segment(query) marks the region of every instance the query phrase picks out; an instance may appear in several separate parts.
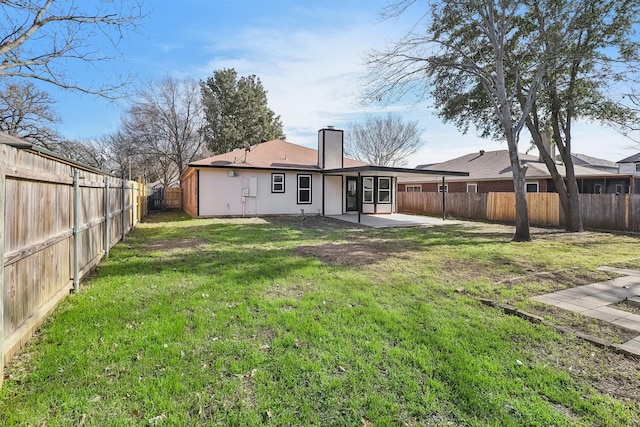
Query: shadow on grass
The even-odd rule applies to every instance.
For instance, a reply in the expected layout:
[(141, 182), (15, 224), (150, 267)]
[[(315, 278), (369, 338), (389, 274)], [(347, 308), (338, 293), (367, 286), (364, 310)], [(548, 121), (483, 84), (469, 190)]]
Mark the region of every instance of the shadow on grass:
[(187, 221), (192, 220), (192, 218), (182, 210), (172, 209), (171, 210), (157, 211), (152, 210), (148, 212), (148, 213), (142, 220), (143, 223), (169, 223)]

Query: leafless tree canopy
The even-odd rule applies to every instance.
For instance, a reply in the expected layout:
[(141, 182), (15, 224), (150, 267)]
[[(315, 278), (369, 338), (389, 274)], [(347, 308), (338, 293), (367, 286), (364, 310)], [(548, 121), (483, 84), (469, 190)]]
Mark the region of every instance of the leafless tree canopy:
[[(521, 166), (518, 153), (519, 135), (530, 109), (536, 99), (537, 91), (531, 90), (522, 104), (516, 97), (517, 89), (521, 77), (520, 68), (510, 66), (514, 61), (523, 61), (524, 66), (533, 65), (530, 87), (535, 88), (540, 82), (545, 67), (527, 60), (537, 52), (517, 49), (526, 34), (515, 30), (521, 21), (520, 2), (499, 0), (489, 1), (471, 0), (467, 1), (447, 0), (426, 2), (427, 6), (414, 0), (403, 0), (388, 8), (386, 13), (391, 16), (406, 13), (414, 4), (419, 13), (415, 26), (400, 40), (387, 49), (370, 52), (368, 59), (369, 71), (368, 84), (365, 88), (365, 98), (370, 101), (393, 100), (409, 95), (420, 101), (433, 95), (435, 107), (443, 118), (455, 119), (461, 117), (461, 113), (470, 113), (472, 118), (487, 117), (487, 112), (491, 113), (494, 123), (498, 123), (507, 142), (513, 174), (517, 216), (514, 240), (527, 241), (530, 237), (525, 189), (525, 169)], [(470, 93), (482, 94), (480, 105), (469, 108)], [(460, 123), (465, 124), (470, 118), (463, 115)]]
[(400, 116), (389, 112), (387, 115), (378, 117), (368, 116), (363, 124), (355, 122), (348, 125), (345, 137), (345, 153), (349, 156), (373, 164), (392, 167), (406, 165), (409, 157), (417, 151), (423, 144), (421, 137), (421, 131), (418, 127), (417, 121), (403, 122)]
[(156, 178), (166, 185), (176, 180), (189, 163), (200, 155), (204, 146), (204, 140), (201, 130), (203, 123), (199, 81), (188, 78), (180, 80), (171, 77), (167, 77), (161, 80), (150, 82), (137, 91), (136, 97), (122, 118), (119, 130), (107, 138), (112, 148), (112, 157), (120, 170), (127, 168), (127, 163), (131, 161), (133, 170), (144, 175), (149, 179)]
[(0, 130), (11, 135), (16, 136), (49, 149), (53, 149), (60, 137), (54, 127), (59, 121), (52, 107), (54, 103), (47, 92), (38, 89), (32, 82), (18, 83), (10, 83), (5, 81), (5, 85), (0, 88)]
[[(68, 62), (84, 62), (89, 64), (110, 59), (119, 52), (120, 43), (143, 17), (142, 4), (136, 0), (1, 0), (0, 5), (0, 76), (7, 76), (40, 80), (67, 89), (110, 97), (115, 96), (118, 90), (129, 81), (129, 76), (119, 76), (117, 82), (86, 85), (76, 80), (67, 70)], [(111, 46), (111, 55), (105, 47), (105, 42)]]

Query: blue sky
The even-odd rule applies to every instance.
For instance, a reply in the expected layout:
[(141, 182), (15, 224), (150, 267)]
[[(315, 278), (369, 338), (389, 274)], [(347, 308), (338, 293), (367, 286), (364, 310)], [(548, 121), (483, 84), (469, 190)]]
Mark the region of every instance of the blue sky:
[[(317, 2), (287, 0), (251, 1), (193, 0), (167, 1), (147, 1), (150, 13), (139, 30), (123, 42), (121, 48), (127, 56), (87, 67), (79, 64), (70, 69), (80, 82), (93, 82), (111, 78), (116, 73), (135, 73), (135, 84), (141, 84), (148, 80), (158, 80), (167, 75), (203, 79), (213, 75), (214, 70), (233, 67), (241, 75), (257, 74), (268, 93), (269, 105), (282, 119), (288, 141), (315, 148), (317, 130), (328, 125), (343, 127), (350, 121), (360, 120), (368, 113), (376, 114), (392, 110), (399, 113), (407, 120), (417, 120), (423, 131), (424, 147), (410, 159), (409, 166), (442, 161), (475, 151), (506, 149), (506, 144), (478, 138), (473, 132), (463, 136), (453, 125), (444, 125), (427, 105), (362, 106), (358, 98), (358, 88), (366, 70), (363, 64), (363, 54), (367, 49), (383, 47), (400, 36), (413, 20), (411, 16), (380, 22), (380, 9), (389, 2), (385, 0), (329, 0)], [(111, 103), (93, 96), (64, 92), (51, 87), (45, 87), (58, 102), (55, 106), (63, 122), (59, 128), (65, 136), (73, 138), (94, 138), (117, 129), (119, 118), (126, 105), (124, 101)], [(632, 142), (597, 124), (580, 124), (574, 128), (574, 151), (615, 161), (636, 153)], [(528, 136), (522, 134), (521, 151), (526, 151)]]

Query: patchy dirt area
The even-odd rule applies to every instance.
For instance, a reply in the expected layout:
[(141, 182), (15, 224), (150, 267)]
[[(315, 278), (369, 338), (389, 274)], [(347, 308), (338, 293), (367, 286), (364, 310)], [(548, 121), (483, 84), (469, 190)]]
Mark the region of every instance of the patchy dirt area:
[(373, 238), (367, 238), (362, 236), (352, 238), (348, 241), (327, 243), (316, 245), (299, 246), (296, 250), (296, 254), (300, 256), (311, 257), (317, 258), (323, 262), (331, 265), (354, 266), (369, 265), (384, 261), (388, 261), (390, 256), (404, 254), (405, 256), (410, 253), (412, 248), (405, 242), (393, 239)]

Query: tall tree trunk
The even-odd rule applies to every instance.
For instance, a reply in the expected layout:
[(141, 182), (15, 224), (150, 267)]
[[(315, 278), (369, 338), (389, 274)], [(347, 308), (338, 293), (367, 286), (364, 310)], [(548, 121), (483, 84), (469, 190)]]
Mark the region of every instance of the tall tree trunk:
[(528, 207), (526, 195), (526, 167), (521, 166), (517, 146), (517, 136), (512, 129), (507, 129), (506, 133), (510, 162), (513, 173), (513, 177), (516, 209), (516, 227), (515, 234), (512, 241), (519, 242), (526, 242), (531, 241), (528, 211)]
[(526, 194), (526, 182), (525, 177), (526, 171), (526, 167), (520, 167), (518, 159), (516, 162), (515, 167), (512, 159), (512, 167), (514, 171), (513, 175), (516, 211), (516, 227), (515, 234), (512, 241), (521, 242), (531, 241), (528, 211), (528, 206)]
[[(566, 177), (561, 176), (557, 168), (556, 161), (547, 150), (541, 131), (529, 117), (526, 123), (532, 137), (535, 145), (552, 178), (559, 196), (560, 205), (565, 215), (565, 230), (569, 232), (579, 232), (583, 231), (583, 226), (581, 218), (579, 195), (579, 191), (575, 175), (574, 167), (570, 153), (567, 155), (566, 150), (561, 144), (559, 150), (565, 166)], [(533, 110), (531, 114), (535, 116), (536, 112)]]
[(564, 211), (565, 213), (565, 230), (569, 232), (581, 232), (584, 230), (581, 216), (580, 205), (579, 192), (570, 148), (561, 145), (559, 150), (565, 166), (566, 178), (567, 205)]

